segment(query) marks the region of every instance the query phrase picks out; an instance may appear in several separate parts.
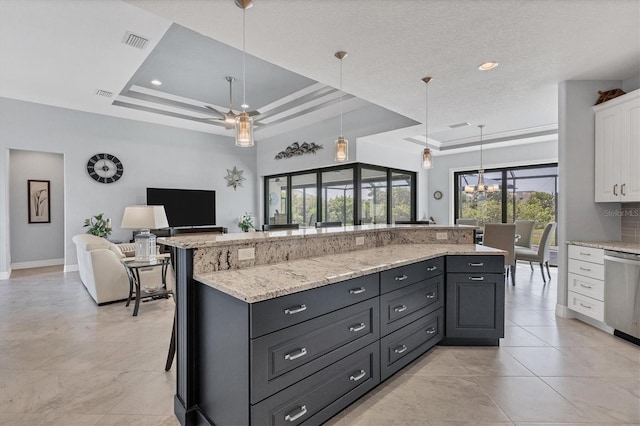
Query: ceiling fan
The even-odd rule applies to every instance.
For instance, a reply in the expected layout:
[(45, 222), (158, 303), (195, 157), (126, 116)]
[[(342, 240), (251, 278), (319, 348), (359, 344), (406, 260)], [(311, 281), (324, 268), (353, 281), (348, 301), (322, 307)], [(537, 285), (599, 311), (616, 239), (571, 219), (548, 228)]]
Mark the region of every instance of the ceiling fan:
[[(209, 105), (205, 105), (206, 108), (212, 111), (220, 116), (220, 118), (215, 118), (210, 120), (221, 121), (225, 123), (225, 128), (230, 129), (234, 127), (236, 118), (239, 114), (234, 113), (232, 106), (232, 85), (236, 78), (230, 76), (224, 77), (229, 83), (229, 112), (224, 113)], [(249, 116), (254, 116), (260, 113), (257, 111), (248, 111)]]

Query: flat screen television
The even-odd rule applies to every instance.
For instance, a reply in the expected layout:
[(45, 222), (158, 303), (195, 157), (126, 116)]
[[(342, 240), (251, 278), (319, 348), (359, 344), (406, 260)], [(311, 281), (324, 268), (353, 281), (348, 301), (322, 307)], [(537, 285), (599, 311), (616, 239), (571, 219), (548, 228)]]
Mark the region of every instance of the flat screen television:
[(164, 205), (169, 225), (171, 228), (178, 227), (210, 226), (216, 224), (215, 195), (215, 191), (211, 190), (198, 190), (182, 189), (160, 188), (147, 188), (147, 205)]

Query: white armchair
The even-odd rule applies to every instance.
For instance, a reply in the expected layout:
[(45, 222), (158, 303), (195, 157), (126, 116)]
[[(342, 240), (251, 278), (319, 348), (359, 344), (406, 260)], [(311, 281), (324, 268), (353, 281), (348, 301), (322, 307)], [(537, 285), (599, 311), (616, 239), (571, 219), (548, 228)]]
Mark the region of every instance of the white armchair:
[[(79, 234), (72, 238), (76, 248), (80, 278), (89, 293), (98, 305), (127, 299), (129, 292), (129, 281), (127, 273), (120, 260), (125, 256), (117, 245), (103, 238), (88, 234)], [(149, 271), (140, 271), (141, 284), (153, 287), (161, 282), (161, 268), (151, 268)], [(172, 274), (167, 272), (167, 282)]]

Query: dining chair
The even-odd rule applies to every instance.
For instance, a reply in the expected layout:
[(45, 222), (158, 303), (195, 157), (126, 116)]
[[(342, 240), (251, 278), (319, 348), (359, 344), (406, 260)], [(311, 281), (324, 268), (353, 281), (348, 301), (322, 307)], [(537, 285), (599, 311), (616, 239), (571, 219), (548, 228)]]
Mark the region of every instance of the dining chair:
[(334, 222), (328, 221), (326, 222), (316, 222), (315, 225), (316, 228), (322, 228), (337, 227), (341, 227), (343, 226), (342, 222), (338, 221), (332, 221)]
[(506, 279), (511, 274), (512, 285), (515, 286), (516, 265), (515, 256), (515, 234), (516, 224), (489, 223), (484, 225), (483, 245), (486, 246), (503, 250), (507, 252), (504, 256)]
[(532, 237), (535, 224), (535, 220), (522, 220), (518, 219), (513, 222), (516, 226), (516, 236), (520, 235), (515, 244), (516, 247), (532, 248)]
[(557, 223), (553, 222), (549, 222), (544, 229), (537, 250), (520, 247), (516, 247), (516, 261), (528, 261), (532, 267), (533, 262), (539, 263), (542, 275), (543, 281), (546, 285), (546, 279), (544, 271), (544, 266), (546, 266), (548, 276), (550, 281), (551, 278), (549, 266), (550, 254), (550, 248), (551, 240), (556, 230)]
[(282, 230), (298, 230), (299, 228), (299, 224), (295, 223), (297, 224), (264, 224), (262, 225), (262, 229), (263, 231)]

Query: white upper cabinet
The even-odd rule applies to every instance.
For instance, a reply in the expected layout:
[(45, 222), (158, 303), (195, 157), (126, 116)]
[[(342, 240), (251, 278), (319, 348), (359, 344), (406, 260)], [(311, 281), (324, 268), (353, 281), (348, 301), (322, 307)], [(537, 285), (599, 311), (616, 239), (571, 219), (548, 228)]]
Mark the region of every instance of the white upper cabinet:
[(593, 107), (595, 114), (595, 202), (640, 202), (640, 89)]

